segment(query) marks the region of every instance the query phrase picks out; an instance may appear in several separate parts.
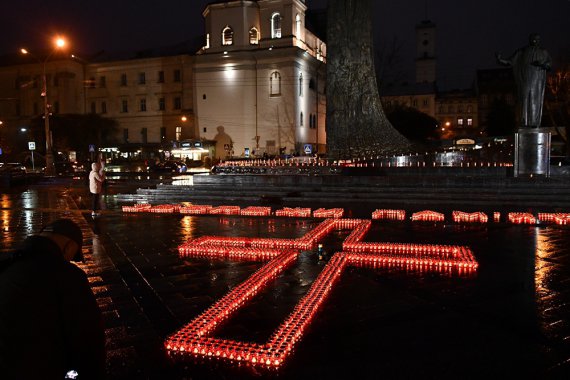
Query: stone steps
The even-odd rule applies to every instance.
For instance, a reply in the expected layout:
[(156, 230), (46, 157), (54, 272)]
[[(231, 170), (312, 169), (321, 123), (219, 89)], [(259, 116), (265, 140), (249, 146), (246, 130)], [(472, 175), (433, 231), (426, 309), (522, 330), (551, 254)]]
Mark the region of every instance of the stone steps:
[(395, 181), (390, 178), (369, 178), (368, 183), (360, 177), (357, 181), (349, 180), (343, 183), (336, 178), (320, 185), (311, 177), (291, 178), (283, 180), (283, 178), (244, 178), (248, 176), (212, 176), (206, 181), (195, 181), (193, 186), (158, 185), (156, 189), (139, 189), (136, 194), (119, 195), (117, 200), (127, 202), (146, 201), (150, 203), (192, 201), (199, 203), (229, 204), (233, 203), (248, 204), (268, 203), (326, 205), (330, 207), (335, 205), (365, 203), (371, 205), (466, 205), (496, 207), (511, 207), (518, 208), (539, 207), (543, 209), (561, 209), (570, 210), (570, 184), (565, 181), (551, 181), (545, 180), (533, 181), (506, 179), (479, 182), (468, 179), (447, 179), (424, 181)]

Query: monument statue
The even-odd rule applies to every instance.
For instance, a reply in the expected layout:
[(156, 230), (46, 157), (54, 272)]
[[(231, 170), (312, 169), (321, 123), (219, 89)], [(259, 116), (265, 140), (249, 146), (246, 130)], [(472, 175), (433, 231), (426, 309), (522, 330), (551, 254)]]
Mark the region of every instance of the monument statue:
[(546, 80), (546, 73), (551, 67), (551, 59), (547, 51), (540, 47), (540, 36), (532, 33), (529, 37), (529, 45), (518, 49), (509, 59), (504, 59), (499, 52), (496, 55), (497, 61), (502, 65), (512, 66), (517, 90), (517, 105), (519, 108), (519, 125), (523, 127), (539, 127), (541, 123), (544, 95)]
[(393, 153), (405, 151), (410, 147), (408, 141), (390, 124), (385, 115), (380, 101), (374, 68), (372, 49), (372, 0), (328, 0), (327, 31), (327, 147), (329, 156), (337, 158), (350, 158), (368, 155)]

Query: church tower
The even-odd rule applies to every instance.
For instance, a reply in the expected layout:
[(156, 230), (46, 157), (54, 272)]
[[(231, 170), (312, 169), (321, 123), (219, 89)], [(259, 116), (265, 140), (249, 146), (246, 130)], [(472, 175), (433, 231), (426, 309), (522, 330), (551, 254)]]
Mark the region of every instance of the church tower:
[(436, 33), (436, 25), (432, 22), (428, 20), (425, 20), (416, 26), (416, 39), (417, 47), (416, 70), (416, 83), (434, 83), (436, 80), (436, 57), (435, 53)]

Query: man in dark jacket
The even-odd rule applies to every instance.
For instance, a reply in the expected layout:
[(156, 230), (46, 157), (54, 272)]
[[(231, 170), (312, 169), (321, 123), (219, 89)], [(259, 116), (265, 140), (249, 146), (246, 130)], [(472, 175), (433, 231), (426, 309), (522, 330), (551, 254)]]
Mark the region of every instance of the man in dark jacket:
[(77, 379), (100, 379), (105, 377), (105, 338), (100, 311), (85, 274), (80, 268), (69, 262), (73, 260), (81, 260), (82, 233), (78, 226), (69, 219), (61, 219), (45, 227), (40, 234), (27, 238), (20, 249), (14, 255), (13, 262), (0, 272), (0, 379), (62, 379), (77, 372)]

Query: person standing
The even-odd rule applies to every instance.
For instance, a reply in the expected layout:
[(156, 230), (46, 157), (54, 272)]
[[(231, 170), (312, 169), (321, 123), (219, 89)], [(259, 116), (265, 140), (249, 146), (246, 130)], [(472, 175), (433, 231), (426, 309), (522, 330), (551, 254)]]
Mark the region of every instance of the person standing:
[(99, 164), (94, 162), (91, 167), (91, 171), (89, 175), (89, 189), (92, 196), (92, 216), (95, 217), (99, 215), (98, 210), (100, 210), (100, 198), (102, 190), (102, 185), (103, 179), (101, 175), (101, 170)]
[(62, 379), (67, 376), (77, 375), (77, 379), (101, 379), (105, 377), (105, 336), (101, 313), (85, 273), (69, 261), (82, 261), (82, 231), (74, 222), (68, 219), (60, 219), (45, 227), (39, 234), (28, 237), (13, 255), (9, 263), (0, 269), (0, 378), (7, 380), (18, 379)]

